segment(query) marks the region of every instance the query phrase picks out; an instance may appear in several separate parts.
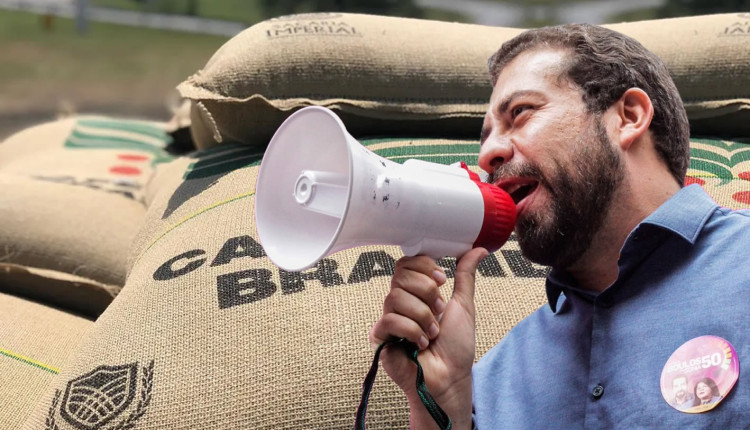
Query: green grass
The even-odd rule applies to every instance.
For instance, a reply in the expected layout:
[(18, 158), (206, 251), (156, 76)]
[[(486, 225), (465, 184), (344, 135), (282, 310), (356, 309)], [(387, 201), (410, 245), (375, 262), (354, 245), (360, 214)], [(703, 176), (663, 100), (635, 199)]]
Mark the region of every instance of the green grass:
[(21, 78), (26, 80), (55, 79), (74, 81), (91, 78), (110, 80), (139, 80), (146, 76), (164, 75), (184, 78), (186, 72), (193, 71), (208, 59), (209, 55), (219, 47), (227, 38), (198, 35), (123, 26), (91, 23), (89, 33), (85, 35), (76, 34), (72, 20), (54, 17), (53, 28), (49, 31), (42, 30), (40, 17), (26, 13), (0, 12), (0, 41), (6, 54), (3, 59), (4, 67), (0, 68), (0, 79)]
[(424, 15), (422, 19), (426, 19), (442, 21), (451, 22), (474, 23), (471, 19), (465, 15), (458, 13), (438, 9), (428, 8), (423, 8)]
[[(195, 0), (196, 8), (193, 12), (197, 16), (207, 18), (242, 22), (251, 25), (266, 19), (271, 18), (263, 10), (260, 0)], [(186, 14), (190, 12), (190, 0), (155, 0), (151, 2), (140, 3), (133, 0), (92, 0), (91, 4), (95, 6), (150, 12), (173, 14)], [(460, 14), (437, 9), (423, 8), (424, 19), (429, 19), (447, 21), (467, 22), (468, 18)]]
[(646, 8), (642, 9), (618, 14), (609, 17), (608, 22), (616, 23), (619, 22), (629, 22), (646, 20), (650, 20), (662, 18), (659, 8)]
[[(201, 17), (215, 19), (235, 21), (251, 24), (264, 20), (265, 18), (258, 0), (195, 0), (196, 8), (194, 15)], [(186, 14), (190, 12), (190, 0), (161, 0), (143, 3), (139, 3), (133, 0), (91, 0), (91, 6), (97, 6), (131, 10), (137, 10), (148, 12), (175, 14)]]
[(8, 134), (8, 128), (22, 124), (25, 116), (36, 118), (52, 117), (62, 108), (83, 112), (137, 115), (167, 115), (165, 100), (176, 85), (202, 67), (210, 57), (228, 38), (224, 37), (189, 34), (91, 22), (87, 35), (77, 34), (73, 20), (53, 17), (50, 29), (44, 29), (44, 17), (22, 12), (0, 11), (0, 46), (4, 55), (0, 75), (0, 138)]

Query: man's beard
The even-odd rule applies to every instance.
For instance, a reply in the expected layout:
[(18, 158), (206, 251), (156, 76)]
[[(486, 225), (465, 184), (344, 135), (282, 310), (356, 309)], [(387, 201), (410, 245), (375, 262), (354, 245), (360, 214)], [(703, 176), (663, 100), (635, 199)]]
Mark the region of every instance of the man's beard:
[(554, 160), (555, 168), (550, 177), (545, 176), (538, 167), (530, 164), (500, 166), (490, 175), (488, 182), (492, 183), (499, 178), (510, 176), (530, 177), (539, 181), (539, 185), (548, 190), (550, 197), (549, 209), (543, 212), (525, 213), (517, 218), (516, 229), (520, 247), (524, 256), (535, 263), (561, 268), (567, 268), (579, 259), (590, 246), (595, 235), (600, 229), (612, 203), (615, 192), (622, 182), (624, 169), (619, 155), (612, 146), (599, 117), (593, 116), (593, 126), (573, 146), (573, 161), (567, 169), (559, 160)]

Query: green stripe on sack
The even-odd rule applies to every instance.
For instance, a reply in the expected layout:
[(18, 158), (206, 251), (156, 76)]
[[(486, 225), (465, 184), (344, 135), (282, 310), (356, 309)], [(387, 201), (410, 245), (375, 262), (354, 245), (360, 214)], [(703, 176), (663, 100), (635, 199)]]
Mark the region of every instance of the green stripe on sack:
[(414, 139), (392, 138), (380, 138), (378, 139), (367, 139), (360, 142), (367, 147), (380, 144), (397, 143), (403, 143), (399, 146), (377, 149), (376, 148), (373, 152), (382, 157), (397, 162), (402, 163), (409, 159), (414, 159), (436, 163), (449, 165), (459, 162), (464, 162), (469, 165), (474, 165), (478, 164), (478, 143), (472, 140), (464, 143), (446, 144), (434, 144), (435, 139)]
[(364, 146), (370, 146), (385, 143), (400, 143), (404, 144), (421, 143), (426, 143), (432, 146), (438, 146), (434, 144), (437, 141), (441, 141), (456, 142), (456, 145), (479, 145), (479, 139), (468, 139), (445, 137), (402, 137), (389, 137), (367, 138), (357, 139)]
[(691, 144), (697, 144), (706, 145), (724, 150), (726, 151), (733, 152), (737, 150), (748, 149), (750, 148), (749, 142), (737, 141), (728, 141), (716, 139), (698, 138), (690, 137)]
[(147, 143), (127, 138), (110, 136), (90, 135), (74, 130), (68, 138), (65, 144), (65, 148), (76, 149), (99, 149), (130, 150), (149, 153), (153, 155), (151, 162), (154, 165), (171, 161), (174, 157), (162, 149)]
[(213, 154), (202, 154), (197, 157), (201, 160), (197, 163), (209, 165), (219, 164), (239, 158), (250, 158), (255, 157), (259, 158), (263, 156), (263, 152), (258, 152), (258, 150), (252, 147), (231, 147), (230, 150), (220, 152)]
[(221, 149), (223, 150), (201, 151), (192, 154), (203, 158), (189, 165), (187, 170), (184, 175), (184, 180), (203, 178), (227, 173), (231, 171), (246, 167), (253, 166), (260, 164), (263, 154), (253, 147), (239, 146), (226, 146)]
[(473, 156), (469, 155), (465, 156), (461, 155), (443, 154), (435, 155), (418, 155), (396, 156), (384, 157), (396, 162), (402, 163), (409, 159), (415, 159), (440, 164), (448, 165), (464, 161), (468, 165), (478, 165), (478, 156), (474, 155)]
[[(65, 147), (71, 149), (98, 149), (129, 150), (148, 153), (152, 155), (152, 165), (170, 161), (175, 158), (163, 149), (172, 142), (172, 138), (164, 131), (155, 126), (140, 122), (91, 119), (83, 119), (77, 121), (75, 126), (65, 143)], [(128, 132), (135, 137), (126, 137), (121, 135), (111, 134), (110, 135), (87, 132), (80, 127), (116, 132)], [(145, 137), (142, 139), (137, 139), (138, 134)]]
[(412, 139), (401, 137), (385, 137), (381, 138), (365, 138), (358, 141), (364, 146), (370, 146), (383, 143), (387, 143), (400, 142), (400, 143), (407, 142), (415, 142), (430, 141), (434, 139), (426, 138), (416, 138)]
[(164, 130), (156, 126), (146, 123), (138, 121), (126, 120), (96, 119), (79, 119), (76, 125), (92, 128), (123, 131), (148, 136), (165, 142), (165, 145), (171, 143), (172, 139)]
[(691, 148), (690, 153), (691, 158), (702, 159), (708, 160), (723, 164), (729, 167), (732, 167), (743, 162), (750, 161), (750, 147), (742, 145), (743, 147), (730, 151), (730, 155), (729, 158), (719, 153), (707, 149)]
[(719, 178), (722, 180), (720, 185), (724, 185), (730, 182), (733, 178), (732, 172), (723, 165), (709, 160), (695, 159), (690, 159), (690, 169), (696, 170), (707, 173), (707, 176), (714, 176)]
[(411, 145), (402, 147), (386, 148), (373, 151), (384, 158), (397, 157), (428, 157), (438, 155), (471, 154), (475, 156), (478, 152), (478, 146), (472, 145)]
[(53, 374), (59, 374), (59, 369), (42, 363), (32, 359), (19, 354), (16, 354), (6, 349), (0, 348), (0, 355), (2, 355), (23, 363), (30, 365)]

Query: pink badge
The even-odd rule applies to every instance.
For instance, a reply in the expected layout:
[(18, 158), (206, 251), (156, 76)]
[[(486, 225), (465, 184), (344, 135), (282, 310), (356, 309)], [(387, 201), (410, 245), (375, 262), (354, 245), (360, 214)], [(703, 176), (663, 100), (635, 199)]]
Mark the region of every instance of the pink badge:
[(729, 342), (722, 338), (714, 336), (707, 335), (692, 339), (680, 346), (671, 356), (665, 365), (661, 375), (661, 390), (664, 398), (673, 408), (686, 413), (701, 413), (712, 409), (722, 401), (735, 385), (739, 375), (739, 362), (735, 349)]

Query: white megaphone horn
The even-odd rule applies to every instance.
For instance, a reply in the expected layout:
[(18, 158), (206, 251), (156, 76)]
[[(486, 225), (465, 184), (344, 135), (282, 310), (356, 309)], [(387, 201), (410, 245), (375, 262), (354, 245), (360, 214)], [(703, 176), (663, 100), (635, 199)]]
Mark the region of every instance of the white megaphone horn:
[(474, 247), (483, 246), (493, 253), (506, 242), (514, 227), (516, 215), (515, 204), (509, 195), (500, 188), (484, 183), (463, 164), (450, 166), (411, 159), (402, 165), (377, 155), (357, 142), (347, 131), (339, 118), (331, 111), (322, 107), (306, 107), (292, 114), (278, 129), (270, 142), (262, 160), (256, 185), (256, 228), (261, 245), (273, 263), (286, 271), (299, 271), (311, 267), (328, 255), (352, 247), (370, 245), (399, 245), (406, 256), (422, 254), (435, 258), (450, 256), (459, 257)]

